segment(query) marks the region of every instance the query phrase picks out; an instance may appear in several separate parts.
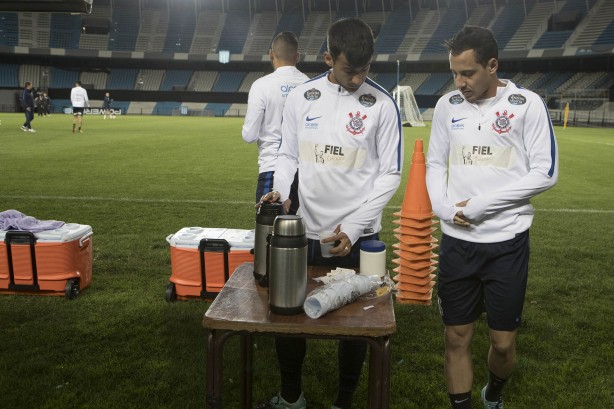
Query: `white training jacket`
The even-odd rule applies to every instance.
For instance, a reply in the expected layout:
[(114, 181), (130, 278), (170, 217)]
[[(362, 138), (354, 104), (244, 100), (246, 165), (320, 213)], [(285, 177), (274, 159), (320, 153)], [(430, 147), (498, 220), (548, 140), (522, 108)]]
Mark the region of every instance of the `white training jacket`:
[(381, 228), (382, 211), (399, 186), (403, 160), (403, 135), (399, 112), (390, 94), (368, 78), (355, 93), (351, 93), (328, 80), (328, 71), (308, 82), (298, 86), (289, 94), (283, 113), (282, 139), (275, 172), (274, 189), (280, 192), (282, 202), (287, 199), (296, 169), (299, 169), (299, 212), (305, 223), (307, 238), (317, 239), (320, 232), (332, 231), (341, 223), (341, 229), (354, 244), (360, 237), (379, 232)]
[(83, 108), (87, 106), (89, 107), (89, 101), (88, 97), (87, 92), (84, 88), (77, 86), (72, 88), (70, 97), (72, 106), (79, 108)]
[[(458, 90), (450, 92), (440, 98), (435, 108), (427, 157), (427, 186), (434, 212), (441, 220), (441, 232), (456, 238), (473, 242), (489, 243), (506, 241), (531, 227), (534, 211), (529, 199), (553, 186), (558, 180), (558, 150), (553, 128), (546, 105), (538, 95), (528, 90), (520, 88), (510, 80), (501, 80), (506, 86), (497, 88), (497, 95), (493, 98), (475, 103), (467, 102)], [(453, 224), (453, 217), (459, 209), (471, 222), (469, 229)], [(467, 207), (457, 207), (454, 205), (468, 199)]]
[(250, 89), (248, 99), (248, 106), (242, 130), (242, 137), (245, 142), (251, 143), (257, 142), (258, 150), (258, 159), (259, 173), (274, 171), (281, 135), (281, 125), (283, 108), (288, 94), (295, 86), (303, 83), (309, 79), (306, 75), (301, 72), (294, 66), (283, 66), (277, 68), (274, 72), (260, 78), (253, 83)]

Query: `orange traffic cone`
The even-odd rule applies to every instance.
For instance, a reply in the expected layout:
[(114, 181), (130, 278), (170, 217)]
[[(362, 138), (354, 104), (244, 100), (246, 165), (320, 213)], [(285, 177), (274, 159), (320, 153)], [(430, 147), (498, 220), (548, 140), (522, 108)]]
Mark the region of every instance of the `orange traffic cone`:
[(432, 220), (434, 215), (426, 186), (426, 167), (423, 144), (423, 140), (416, 140), (401, 211), (393, 214), (400, 218), (392, 221), (399, 226), (394, 231), (395, 235), (401, 242), (393, 244), (394, 252), (398, 257), (391, 261), (399, 266), (392, 271), (398, 273), (392, 278), (396, 283), (396, 300), (401, 303), (431, 305), (432, 289), (435, 284), (436, 258), (439, 256), (431, 251), (438, 247), (437, 240), (431, 234), (437, 230), (432, 226), (438, 223)]
[(409, 218), (415, 220), (421, 220), (433, 218), (432, 207), (426, 186), (426, 165), (423, 144), (423, 140), (416, 140), (406, 188), (401, 211), (393, 214), (402, 218)]

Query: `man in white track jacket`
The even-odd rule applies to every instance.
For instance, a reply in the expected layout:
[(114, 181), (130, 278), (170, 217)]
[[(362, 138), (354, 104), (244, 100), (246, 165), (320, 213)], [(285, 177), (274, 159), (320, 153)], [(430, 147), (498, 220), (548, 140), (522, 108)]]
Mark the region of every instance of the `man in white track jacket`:
[[(328, 50), (325, 54), (325, 60), (331, 70), (294, 89), (288, 96), (283, 112), (282, 139), (275, 171), (274, 191), (264, 196), (261, 201), (283, 201), (286, 208), (290, 205), (288, 198), (295, 171), (299, 170), (299, 213), (304, 220), (308, 242), (308, 264), (353, 268), (359, 267), (360, 241), (378, 239), (383, 210), (399, 186), (403, 159), (403, 135), (399, 112), (390, 94), (367, 77), (374, 49), (374, 42), (371, 30), (364, 21), (354, 18), (337, 20), (328, 29)], [(281, 374), (281, 392), (257, 408), (301, 409), (306, 406), (301, 387), (301, 369), (306, 350), (305, 339), (276, 337), (276, 346)], [(352, 409), (352, 397), (358, 383), (367, 348), (366, 342), (342, 340), (339, 347), (339, 387), (333, 408)], [(331, 252), (334, 257), (322, 257), (318, 234), (332, 230), (337, 234), (325, 241), (336, 242)]]
[(501, 389), (512, 372), (515, 360), (515, 340), (520, 323), (528, 273), (529, 234), (534, 212), (529, 199), (555, 185), (558, 177), (558, 157), (556, 140), (547, 108), (539, 95), (497, 77), (498, 51), (496, 40), (490, 30), (478, 27), (465, 27), (446, 43), (450, 52), (450, 66), (457, 89), (441, 97), (435, 109), (427, 158), (427, 185), (434, 212), (441, 220), (442, 238), (440, 250), (438, 289), (440, 310), (445, 327), (445, 374), (452, 409), (471, 408), (472, 369), (471, 344), (474, 322), (485, 308), (490, 331), (491, 345), (488, 359), (489, 381), (482, 391), (481, 399), (486, 409), (503, 409)]

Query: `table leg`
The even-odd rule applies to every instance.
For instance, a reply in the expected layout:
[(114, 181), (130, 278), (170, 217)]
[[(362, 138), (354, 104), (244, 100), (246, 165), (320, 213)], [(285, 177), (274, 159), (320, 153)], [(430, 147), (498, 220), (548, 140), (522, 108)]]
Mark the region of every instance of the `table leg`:
[(390, 350), (389, 337), (382, 337), (374, 339), (370, 339), (369, 368), (369, 386), (368, 388), (369, 408), (374, 409), (386, 409), (389, 407), (390, 379)]
[(382, 382), (381, 405), (382, 408), (389, 408), (390, 398), (390, 388), (391, 366), (391, 351), (390, 338), (387, 336), (383, 338), (382, 365)]
[(241, 409), (250, 409), (252, 402), (252, 391), (253, 369), (253, 337), (249, 334), (245, 334), (240, 337), (240, 348), (242, 368), (241, 369)]
[(207, 362), (206, 367), (207, 371), (206, 378), (206, 409), (222, 409), (222, 396), (223, 374), (223, 350), (226, 340), (232, 336), (238, 334), (231, 331), (222, 331), (210, 330), (207, 339)]

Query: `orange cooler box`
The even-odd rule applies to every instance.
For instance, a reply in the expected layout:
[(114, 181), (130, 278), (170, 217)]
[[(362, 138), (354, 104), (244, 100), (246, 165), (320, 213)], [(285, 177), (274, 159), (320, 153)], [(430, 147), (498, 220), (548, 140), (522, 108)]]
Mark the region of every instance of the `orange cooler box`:
[(48, 295), (63, 295), (70, 299), (75, 298), (81, 290), (89, 285), (92, 279), (92, 230), (90, 226), (71, 223), (67, 223), (62, 228), (35, 233), (24, 231), (0, 230), (0, 293), (22, 293)]
[(165, 297), (169, 302), (179, 299), (185, 299), (191, 297), (198, 297), (206, 299), (213, 299), (219, 292), (234, 270), (241, 264), (245, 262), (253, 262), (254, 230), (248, 230), (218, 228), (186, 227), (167, 237), (167, 241), (170, 245), (170, 250), (172, 274), (167, 287)]

